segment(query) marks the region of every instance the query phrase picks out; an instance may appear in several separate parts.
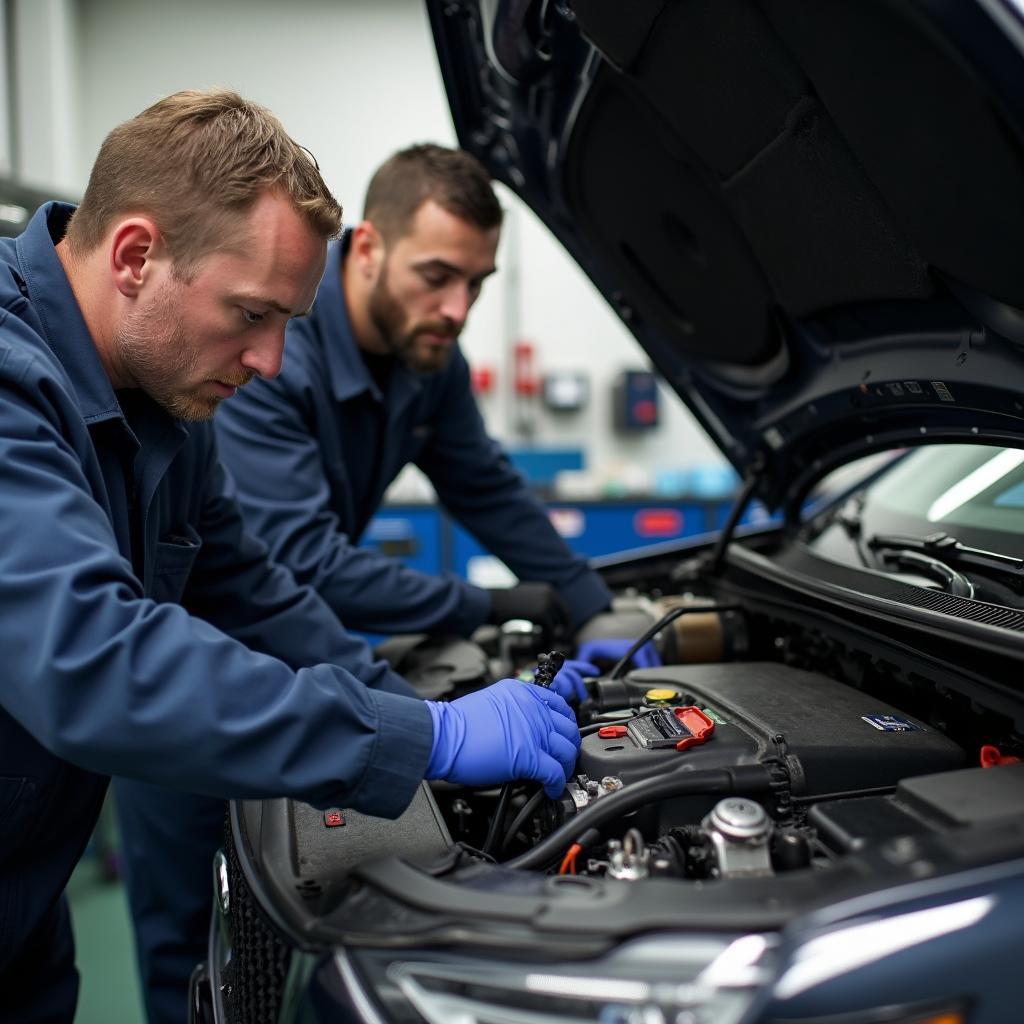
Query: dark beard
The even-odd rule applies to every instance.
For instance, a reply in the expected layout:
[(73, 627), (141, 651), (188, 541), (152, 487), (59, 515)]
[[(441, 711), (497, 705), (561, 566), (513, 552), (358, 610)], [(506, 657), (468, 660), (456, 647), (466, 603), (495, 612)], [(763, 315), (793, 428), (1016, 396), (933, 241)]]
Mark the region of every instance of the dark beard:
[(431, 323), (419, 326), (410, 332), (406, 332), (404, 312), (390, 291), (387, 284), (387, 266), (386, 261), (380, 275), (369, 296), (368, 311), (371, 321), (391, 354), (412, 372), (425, 375), (437, 374), (446, 367), (454, 350), (454, 345), (441, 348), (433, 346), (424, 351), (417, 347), (417, 338), (423, 334), (433, 334), (452, 337), (453, 342), (457, 336), (448, 324)]

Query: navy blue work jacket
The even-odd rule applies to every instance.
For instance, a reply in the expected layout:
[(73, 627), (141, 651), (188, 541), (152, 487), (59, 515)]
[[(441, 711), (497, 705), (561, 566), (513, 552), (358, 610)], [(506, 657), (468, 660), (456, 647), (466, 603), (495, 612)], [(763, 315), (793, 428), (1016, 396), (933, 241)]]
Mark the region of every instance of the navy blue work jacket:
[(114, 394), (53, 246), (63, 235), (72, 207), (50, 203), (37, 213), (21, 237), (0, 241), (0, 765), (0, 990), (4, 967), (57, 899), (91, 832), (110, 773), (219, 797), (299, 796), (321, 806), (350, 806), (381, 815), (397, 815), (410, 799), (429, 759), (432, 735), (429, 712), (404, 681), (372, 658), (364, 643), (346, 634), (318, 596), (267, 559), (264, 545), (244, 535), (240, 510), (227, 498), (211, 425), (178, 423), (138, 391)]
[[(427, 376), (415, 374), (396, 360), (383, 395), (368, 371), (353, 336), (342, 285), (342, 262), (350, 233), (344, 239), (331, 247), (311, 315), (289, 323), (283, 371), (275, 380), (256, 380), (228, 402), (216, 418), (220, 447), (250, 527), (269, 544), (274, 557), (316, 589), (348, 627), (380, 633), (450, 631), (468, 635), (487, 618), (491, 600), (485, 591), (452, 574), (429, 575), (411, 569), (373, 549), (355, 546), (389, 484), (410, 461), (426, 473), (446, 509), (521, 579), (550, 582), (558, 588), (577, 624), (609, 605), (612, 595), (583, 558), (570, 551), (497, 442), (488, 436), (471, 392), (468, 365), (458, 349), (443, 372)], [(368, 415), (385, 418), (380, 447), (366, 445)]]

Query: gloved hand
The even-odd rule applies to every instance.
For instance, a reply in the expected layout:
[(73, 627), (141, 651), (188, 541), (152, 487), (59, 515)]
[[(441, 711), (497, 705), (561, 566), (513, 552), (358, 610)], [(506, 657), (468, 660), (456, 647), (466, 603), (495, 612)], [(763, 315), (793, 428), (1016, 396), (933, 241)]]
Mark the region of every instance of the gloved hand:
[(590, 696), (583, 681), (584, 676), (598, 676), (600, 672), (597, 666), (585, 661), (577, 660), (566, 660), (560, 670), (554, 678), (549, 688), (567, 701), (582, 702)]
[(510, 679), (506, 679), (450, 702), (426, 701), (434, 726), (432, 753), (425, 774), (426, 779), (444, 779), (465, 785), (487, 785), (518, 779), (535, 779), (542, 782), (548, 795), (557, 799), (575, 765), (581, 738), (573, 713), (563, 699), (549, 689)]
[(555, 588), (548, 583), (536, 582), (524, 582), (509, 588), (498, 588), (490, 590), (491, 607), (488, 622), (498, 624), (513, 619), (525, 619), (543, 627), (549, 631), (567, 628), (570, 622), (569, 611)]
[[(626, 653), (635, 641), (630, 639), (604, 638), (582, 642), (577, 649), (577, 659), (589, 661), (600, 660), (616, 662)], [(634, 654), (631, 660), (636, 668), (658, 667), (662, 664), (660, 657), (653, 641), (649, 641)]]

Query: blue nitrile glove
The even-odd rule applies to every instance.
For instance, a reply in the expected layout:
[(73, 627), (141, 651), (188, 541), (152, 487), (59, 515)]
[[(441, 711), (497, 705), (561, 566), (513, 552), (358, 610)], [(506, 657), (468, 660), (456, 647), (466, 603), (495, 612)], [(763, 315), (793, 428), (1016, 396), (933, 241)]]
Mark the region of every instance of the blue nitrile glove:
[(550, 689), (511, 679), (505, 679), (450, 702), (427, 701), (434, 728), (432, 753), (425, 773), (426, 779), (443, 779), (464, 785), (489, 785), (517, 779), (535, 779), (542, 782), (548, 795), (557, 799), (574, 767), (580, 742), (580, 735), (573, 713), (564, 700)]
[[(577, 659), (591, 661), (596, 659), (617, 662), (629, 649), (635, 641), (631, 639), (603, 638), (582, 642), (577, 649)], [(635, 668), (645, 668), (661, 666), (661, 660), (653, 641), (649, 641), (634, 654), (631, 660)]]
[(581, 702), (587, 699), (589, 695), (583, 680), (585, 676), (594, 677), (601, 675), (598, 667), (588, 662), (579, 660), (566, 660), (560, 670), (555, 676), (549, 688), (567, 701), (574, 701)]

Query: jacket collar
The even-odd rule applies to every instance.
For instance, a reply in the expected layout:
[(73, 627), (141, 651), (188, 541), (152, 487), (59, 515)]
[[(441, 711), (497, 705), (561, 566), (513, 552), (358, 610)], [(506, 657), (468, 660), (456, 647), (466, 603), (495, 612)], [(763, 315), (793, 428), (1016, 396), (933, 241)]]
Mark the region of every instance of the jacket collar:
[(141, 417), (129, 424), (115, 393), (54, 246), (62, 239), (75, 208), (67, 203), (49, 202), (40, 208), (17, 240), (19, 260), (31, 302), (42, 323), (47, 342), (70, 379), (84, 420), (89, 425), (117, 418), (134, 444), (144, 447), (146, 469), (144, 487), (153, 488), (189, 433), (187, 427), (146, 396)]
[(315, 298), (315, 315), (321, 324), (321, 331), (324, 338), (331, 390), (337, 400), (346, 401), (368, 391), (379, 401), (381, 396), (359, 353), (347, 307), (342, 280), (343, 262), (351, 241), (351, 229), (346, 229), (340, 240), (329, 247), (324, 273)]
[(54, 246), (63, 238), (75, 206), (59, 202), (49, 202), (40, 207), (16, 242), (20, 265), (28, 290), (30, 300), (42, 323), (46, 340), (72, 382), (84, 419), (89, 423), (122, 416), (119, 404)]

